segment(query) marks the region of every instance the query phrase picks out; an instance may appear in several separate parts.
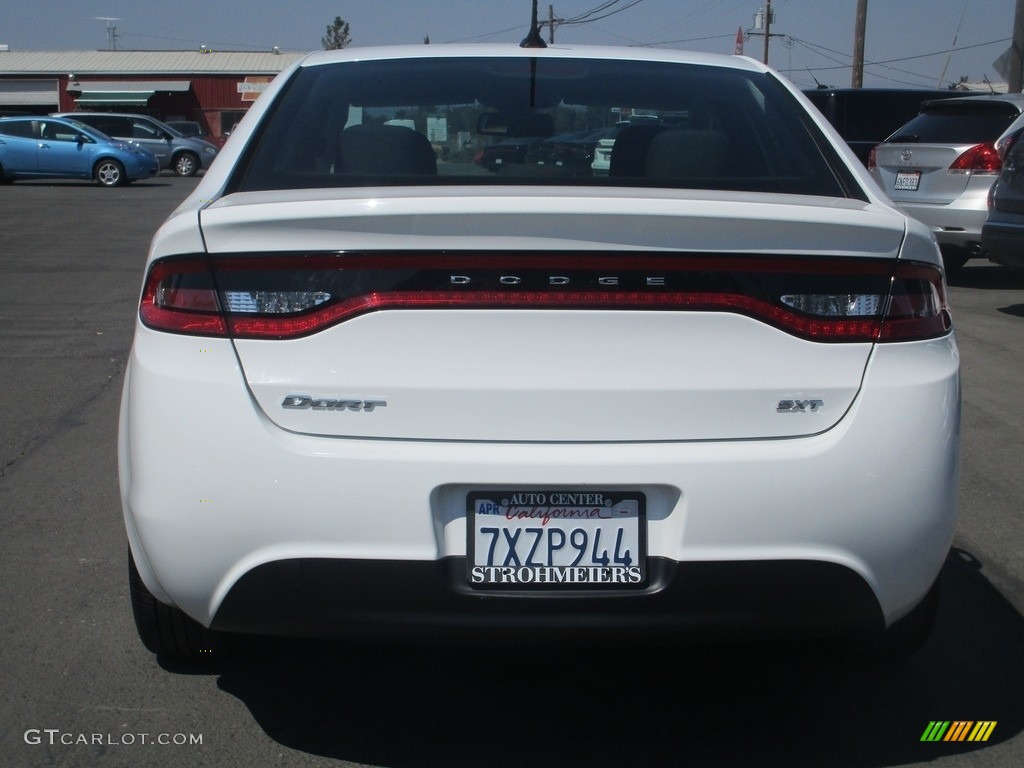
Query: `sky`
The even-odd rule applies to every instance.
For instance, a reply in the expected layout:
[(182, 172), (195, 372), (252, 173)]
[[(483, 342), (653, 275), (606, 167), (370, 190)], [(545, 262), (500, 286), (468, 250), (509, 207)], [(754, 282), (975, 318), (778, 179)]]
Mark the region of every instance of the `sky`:
[[(349, 23), (352, 46), (459, 42), (518, 43), (528, 30), (531, 0), (235, 0), (38, 0), (0, 5), (0, 43), (15, 51), (91, 50), (111, 48), (112, 32), (117, 49), (157, 49), (271, 50), (274, 46), (288, 52), (318, 49), (327, 27), (337, 15)], [(867, 0), (864, 86), (944, 87), (963, 78), (973, 82), (1006, 82), (993, 63), (1008, 48), (1013, 29), (1015, 0)], [(555, 44), (638, 45), (732, 54), (738, 29), (752, 30), (755, 16), (766, 0), (539, 0), (540, 17), (546, 19), (551, 5), (556, 19), (579, 21), (555, 25)], [(801, 87), (850, 86), (857, 0), (770, 0), (775, 18), (769, 43), (769, 63)], [(748, 37), (744, 53), (760, 60), (763, 56), (764, 37)]]

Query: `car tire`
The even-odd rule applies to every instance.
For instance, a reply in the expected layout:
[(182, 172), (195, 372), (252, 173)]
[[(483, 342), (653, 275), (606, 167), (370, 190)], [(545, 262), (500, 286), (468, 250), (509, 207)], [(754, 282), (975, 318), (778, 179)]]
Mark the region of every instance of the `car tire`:
[(2, 165), (0, 165), (0, 184), (9, 184), (13, 182), (13, 179), (7, 177)]
[(186, 177), (194, 176), (199, 171), (199, 161), (197, 156), (189, 152), (181, 152), (173, 159), (173, 170), (177, 176)]
[(96, 182), (102, 186), (111, 187), (124, 186), (127, 182), (127, 177), (124, 166), (118, 161), (110, 158), (106, 158), (99, 161), (94, 168), (93, 175)]
[(129, 584), (133, 614), (138, 634), (143, 644), (149, 651), (169, 660), (191, 662), (213, 658), (222, 647), (222, 636), (204, 627), (176, 607), (165, 605), (155, 598), (145, 585), (139, 573), (133, 557), (129, 550)]

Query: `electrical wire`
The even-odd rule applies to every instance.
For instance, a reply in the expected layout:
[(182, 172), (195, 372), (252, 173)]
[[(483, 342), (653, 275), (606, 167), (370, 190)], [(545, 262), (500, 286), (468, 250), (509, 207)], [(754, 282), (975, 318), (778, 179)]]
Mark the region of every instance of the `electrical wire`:
[(575, 17), (561, 21), (559, 25), (576, 25), (588, 23), (604, 19), (622, 12), (639, 4), (643, 0), (630, 0), (627, 5), (618, 8), (613, 7), (626, 0), (609, 0), (601, 5)]

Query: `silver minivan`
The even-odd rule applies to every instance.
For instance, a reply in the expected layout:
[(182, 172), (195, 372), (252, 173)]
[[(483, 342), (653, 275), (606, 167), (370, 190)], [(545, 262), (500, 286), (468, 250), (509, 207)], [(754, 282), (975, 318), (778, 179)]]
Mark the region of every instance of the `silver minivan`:
[(152, 117), (137, 114), (96, 112), (68, 112), (55, 115), (73, 119), (92, 127), (108, 136), (137, 144), (153, 152), (159, 161), (161, 170), (173, 170), (177, 176), (194, 176), (199, 170), (208, 168), (217, 155), (218, 149), (208, 142), (184, 135), (170, 126)]

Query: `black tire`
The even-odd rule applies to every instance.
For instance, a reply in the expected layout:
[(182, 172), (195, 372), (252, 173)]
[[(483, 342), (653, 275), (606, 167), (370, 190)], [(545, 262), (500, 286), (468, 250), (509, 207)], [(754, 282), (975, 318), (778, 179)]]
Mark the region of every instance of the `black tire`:
[(128, 181), (124, 166), (117, 160), (110, 158), (104, 158), (97, 162), (93, 170), (93, 176), (95, 181), (102, 186), (109, 187), (116, 187), (125, 185)]
[(134, 619), (139, 636), (144, 646), (153, 653), (170, 660), (189, 662), (214, 659), (222, 648), (222, 637), (217, 633), (207, 629), (175, 607), (163, 604), (152, 595), (142, 580), (132, 556), (129, 551), (129, 583)]
[(7, 184), (12, 183), (13, 179), (7, 178), (2, 166), (0, 164), (0, 184)]
[(183, 177), (190, 177), (196, 175), (199, 169), (200, 165), (198, 157), (194, 154), (190, 152), (182, 152), (173, 158), (173, 168), (175, 175)]

